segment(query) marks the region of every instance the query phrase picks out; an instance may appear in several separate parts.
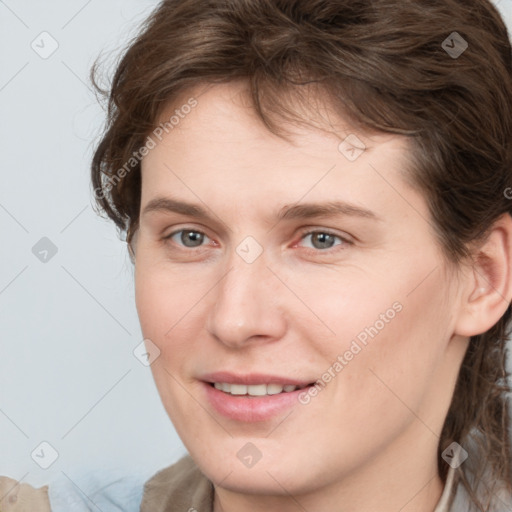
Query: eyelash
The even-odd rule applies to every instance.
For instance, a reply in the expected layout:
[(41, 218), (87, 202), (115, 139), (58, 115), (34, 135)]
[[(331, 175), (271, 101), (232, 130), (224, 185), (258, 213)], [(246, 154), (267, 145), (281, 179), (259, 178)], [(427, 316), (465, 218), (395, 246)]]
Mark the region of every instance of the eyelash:
[[(309, 252), (322, 253), (330, 253), (339, 250), (343, 250), (342, 248), (336, 249), (334, 248), (341, 246), (351, 245), (354, 243), (346, 238), (326, 229), (316, 229), (312, 230), (307, 230), (300, 233), (300, 241), (311, 235), (318, 233), (331, 236), (343, 242), (325, 250), (306, 247), (305, 249)], [(187, 231), (202, 235), (209, 238), (207, 234), (199, 230), (191, 228), (183, 228), (173, 232), (162, 238), (165, 241), (171, 240), (173, 236), (181, 233)], [(184, 246), (179, 246), (180, 249), (185, 250), (202, 249), (205, 246), (201, 246), (194, 248), (188, 248)]]

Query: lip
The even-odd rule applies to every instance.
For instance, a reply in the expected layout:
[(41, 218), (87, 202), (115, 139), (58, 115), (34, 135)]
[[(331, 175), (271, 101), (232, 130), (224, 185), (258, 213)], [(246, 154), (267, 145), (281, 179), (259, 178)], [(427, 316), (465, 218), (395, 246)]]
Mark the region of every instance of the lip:
[(301, 381), (273, 375), (259, 374), (236, 375), (229, 372), (218, 372), (201, 376), (201, 383), (207, 400), (217, 413), (236, 421), (249, 423), (267, 421), (293, 407), (299, 405), (299, 395), (305, 389), (298, 389), (294, 391), (265, 396), (231, 395), (215, 388), (212, 384), (213, 382), (236, 383), (248, 385), (257, 384), (268, 384), (272, 383), (284, 385), (291, 384), (304, 388), (314, 381)]
[(217, 382), (219, 383), (242, 384), (248, 385), (265, 384), (269, 384), (273, 383), (282, 385), (291, 384), (301, 387), (306, 386), (315, 381), (315, 379), (307, 380), (301, 380), (275, 375), (257, 373), (243, 374), (237, 374), (226, 371), (217, 372), (205, 374), (199, 377), (199, 379), (205, 382), (213, 383)]

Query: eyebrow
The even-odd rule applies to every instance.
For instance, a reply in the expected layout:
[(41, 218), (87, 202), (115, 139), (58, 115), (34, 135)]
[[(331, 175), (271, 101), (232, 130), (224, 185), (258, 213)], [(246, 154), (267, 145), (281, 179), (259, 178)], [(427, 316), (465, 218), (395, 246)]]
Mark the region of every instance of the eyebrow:
[[(379, 216), (374, 212), (366, 208), (342, 201), (331, 201), (323, 203), (305, 203), (286, 205), (281, 208), (275, 217), (277, 221), (288, 220), (301, 220), (319, 217), (330, 217), (340, 215), (358, 217), (376, 220), (381, 220)], [(157, 197), (149, 202), (144, 208), (142, 214), (143, 215), (153, 212), (170, 212), (192, 217), (202, 220), (213, 220), (211, 215), (201, 206), (183, 201), (178, 200), (165, 197)]]

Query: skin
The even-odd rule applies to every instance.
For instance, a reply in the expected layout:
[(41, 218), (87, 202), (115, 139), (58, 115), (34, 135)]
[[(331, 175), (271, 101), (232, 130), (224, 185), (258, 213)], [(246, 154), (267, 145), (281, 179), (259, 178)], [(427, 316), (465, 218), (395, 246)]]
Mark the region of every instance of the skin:
[[(151, 367), (163, 403), (177, 431), (195, 462), (215, 486), (215, 511), (327, 511), (433, 512), (444, 488), (437, 471), (437, 444), (470, 335), (484, 332), (502, 316), (510, 296), (510, 218), (503, 218), (484, 248), (491, 263), (479, 269), (449, 265), (435, 237), (425, 198), (404, 181), (409, 148), (405, 137), (358, 133), (339, 117), (330, 119), (334, 132), (296, 126), (290, 142), (271, 134), (260, 122), (243, 94), (243, 84), (234, 82), (187, 92), (198, 99), (198, 104), (142, 161), (141, 223), (134, 242), (136, 301), (143, 334), (162, 351)], [(321, 377), (350, 346), (353, 339), (398, 302), (403, 307), (307, 405), (300, 404), (265, 422), (239, 422), (219, 415), (206, 400), (198, 376), (220, 369), (240, 373), (262, 372), (313, 381)], [(276, 221), (275, 215), (285, 205), (328, 202), (337, 200), (371, 210), (377, 218), (342, 215)], [(212, 218), (207, 220), (163, 210), (144, 212), (150, 201), (162, 197), (190, 202), (207, 209)], [(353, 132), (367, 145), (363, 154), (352, 163), (338, 149), (338, 144)], [(252, 263), (245, 262), (235, 250), (249, 234), (263, 247), (263, 253)], [(254, 467), (246, 468), (235, 455), (249, 441), (263, 454)], [(179, 229), (204, 233), (203, 245), (188, 247), (178, 233)], [(326, 247), (307, 231), (335, 234)]]

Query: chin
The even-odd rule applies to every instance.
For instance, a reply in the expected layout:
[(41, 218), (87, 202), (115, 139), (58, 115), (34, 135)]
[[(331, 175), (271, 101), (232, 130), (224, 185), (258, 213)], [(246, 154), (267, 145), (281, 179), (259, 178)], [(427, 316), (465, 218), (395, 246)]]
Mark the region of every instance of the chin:
[[(282, 495), (288, 493), (296, 495), (312, 492), (318, 488), (319, 482), (322, 478), (320, 467), (317, 478), (313, 477), (316, 469), (304, 460), (273, 456), (266, 457), (263, 452), (261, 459), (251, 467), (246, 467), (237, 456), (239, 447), (251, 442), (236, 438), (221, 446), (217, 444), (217, 449), (206, 454), (206, 450), (199, 448), (195, 451), (188, 450), (196, 464), (207, 478), (215, 485), (235, 493), (262, 495)], [(267, 452), (273, 453), (272, 449)]]

